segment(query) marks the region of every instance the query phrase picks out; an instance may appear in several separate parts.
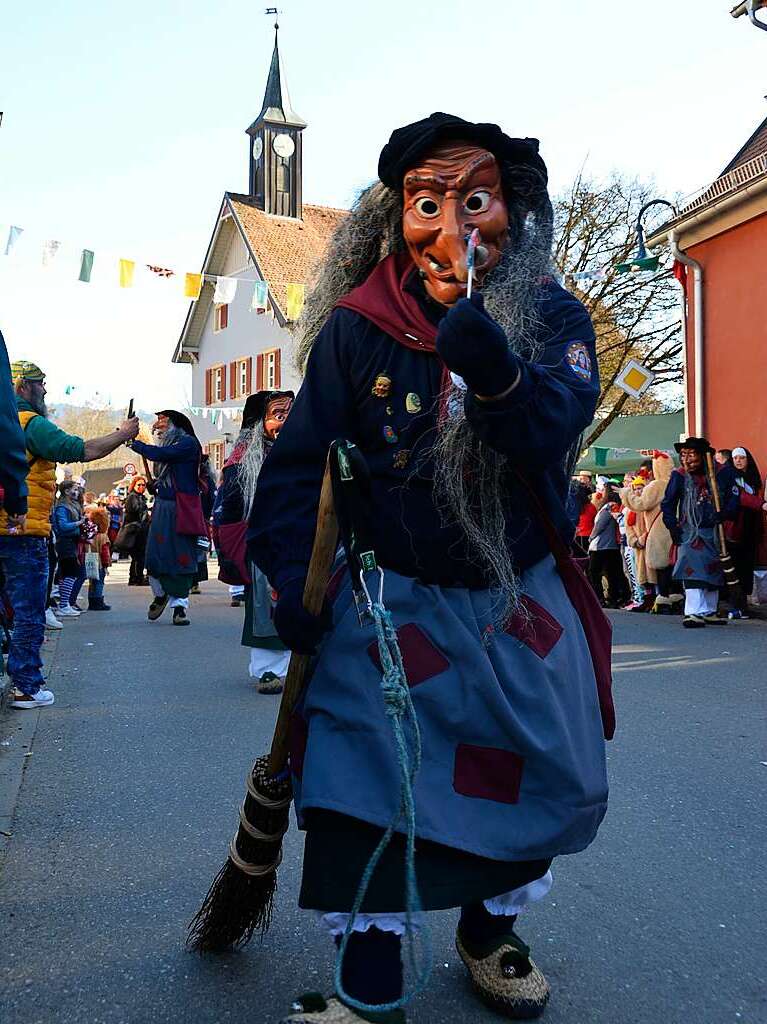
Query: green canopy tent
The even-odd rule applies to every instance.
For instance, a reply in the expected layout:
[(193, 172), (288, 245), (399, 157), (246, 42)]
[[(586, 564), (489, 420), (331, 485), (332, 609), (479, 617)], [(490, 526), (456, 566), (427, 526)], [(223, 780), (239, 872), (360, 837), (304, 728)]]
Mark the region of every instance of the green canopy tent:
[[(673, 447), (684, 431), (684, 412), (680, 411), (673, 413), (624, 416), (617, 417), (585, 452), (577, 464), (577, 471), (584, 470), (607, 476), (623, 476), (626, 472), (637, 468), (643, 457), (638, 453), (642, 450), (655, 449), (666, 451), (675, 456)], [(588, 437), (599, 421), (595, 421), (583, 436)]]

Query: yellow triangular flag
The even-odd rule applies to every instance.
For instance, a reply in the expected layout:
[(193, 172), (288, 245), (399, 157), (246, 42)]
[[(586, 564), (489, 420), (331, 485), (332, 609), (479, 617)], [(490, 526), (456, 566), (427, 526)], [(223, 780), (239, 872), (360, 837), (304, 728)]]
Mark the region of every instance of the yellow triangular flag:
[(304, 304), (304, 285), (297, 283), (289, 283), (286, 287), (287, 309), (287, 319), (293, 321), (298, 320)]
[(186, 273), (185, 277), (184, 296), (197, 301), (201, 292), (203, 277), (202, 273)]
[(133, 278), (135, 267), (135, 261), (121, 258), (119, 261), (119, 284), (121, 288), (128, 288), (133, 286)]

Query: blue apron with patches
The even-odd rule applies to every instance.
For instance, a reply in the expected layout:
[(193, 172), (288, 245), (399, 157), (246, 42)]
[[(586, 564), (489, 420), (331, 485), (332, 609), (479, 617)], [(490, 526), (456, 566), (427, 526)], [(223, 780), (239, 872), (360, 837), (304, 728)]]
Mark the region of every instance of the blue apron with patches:
[(717, 537), (717, 528), (713, 526), (699, 526), (695, 531), (690, 524), (682, 523), (682, 542), (678, 549), (677, 558), (672, 575), (675, 580), (683, 582), (687, 587), (695, 587), (709, 589), (716, 589), (725, 585), (725, 578), (721, 567)]
[[(523, 606), (503, 632), (494, 628), (490, 592), (427, 585), (387, 570), (383, 598), (396, 626), (422, 736), (423, 760), (415, 791), (418, 837), (499, 861), (537, 859), (583, 850), (593, 840), (606, 810), (608, 791), (603, 730), (594, 671), (585, 634), (550, 555), (522, 574)], [(321, 646), (302, 704), (294, 717), (291, 760), (299, 825), (307, 808), (325, 808), (386, 828), (400, 804), (397, 758), (380, 691), (381, 678), (373, 626), (360, 627), (347, 574), (334, 604), (334, 627)]]

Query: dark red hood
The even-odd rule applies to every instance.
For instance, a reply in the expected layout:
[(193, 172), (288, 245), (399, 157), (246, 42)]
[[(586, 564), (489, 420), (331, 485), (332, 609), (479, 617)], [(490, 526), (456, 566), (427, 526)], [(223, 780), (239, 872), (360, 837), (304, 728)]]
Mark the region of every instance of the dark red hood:
[(412, 350), (434, 352), (436, 347), (437, 326), (430, 322), (422, 310), (415, 296), (406, 290), (405, 286), (416, 270), (408, 253), (388, 255), (375, 268), (364, 283), (352, 291), (337, 303), (337, 307), (351, 309), (368, 319), (400, 343)]

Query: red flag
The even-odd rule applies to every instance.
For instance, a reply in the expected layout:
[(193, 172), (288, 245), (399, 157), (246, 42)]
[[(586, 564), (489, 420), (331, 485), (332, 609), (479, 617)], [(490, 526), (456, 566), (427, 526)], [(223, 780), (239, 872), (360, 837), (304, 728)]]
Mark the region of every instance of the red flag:
[(155, 274), (160, 277), (169, 277), (174, 276), (175, 272), (171, 269), (153, 265), (147, 265), (147, 269)]
[(684, 294), (686, 300), (687, 297), (687, 268), (682, 262), (675, 258), (673, 265), (673, 274), (682, 287)]

